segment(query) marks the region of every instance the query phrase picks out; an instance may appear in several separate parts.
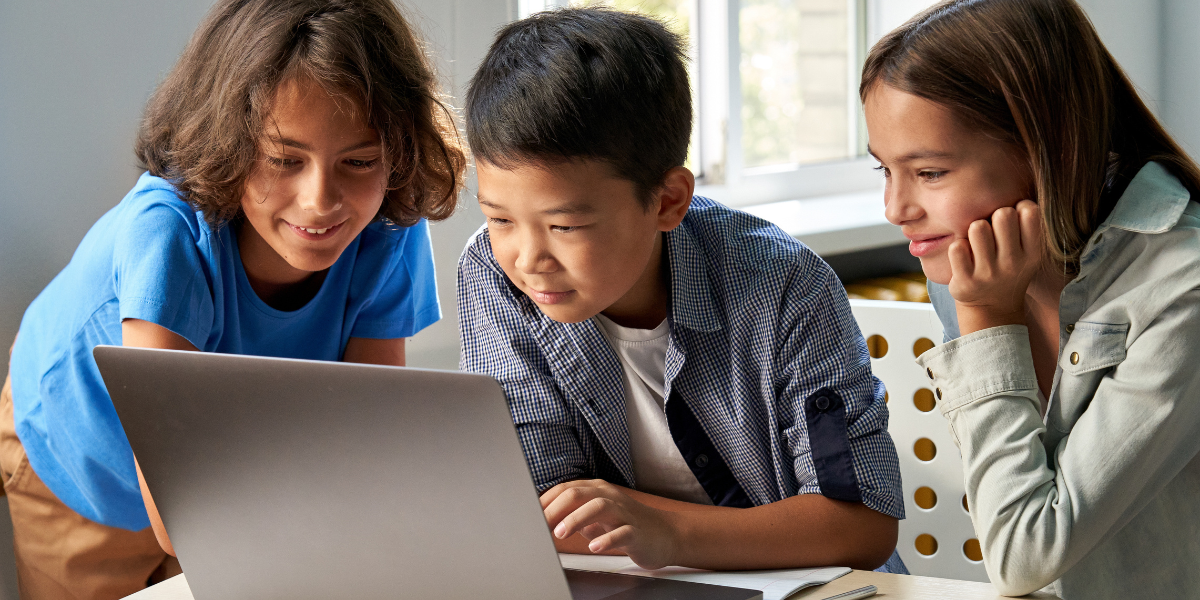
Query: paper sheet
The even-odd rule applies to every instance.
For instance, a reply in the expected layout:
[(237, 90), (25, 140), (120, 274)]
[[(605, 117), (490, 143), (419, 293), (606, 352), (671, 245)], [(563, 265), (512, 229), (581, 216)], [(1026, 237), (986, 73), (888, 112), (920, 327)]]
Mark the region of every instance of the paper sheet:
[(571, 569), (670, 579), (708, 584), (759, 590), (763, 592), (763, 600), (782, 600), (802, 589), (827, 583), (851, 572), (849, 567), (829, 567), (806, 569), (747, 571), (730, 571), (720, 572), (680, 567), (669, 567), (653, 571), (642, 569), (626, 556), (609, 556), (566, 554), (559, 553), (562, 567)]

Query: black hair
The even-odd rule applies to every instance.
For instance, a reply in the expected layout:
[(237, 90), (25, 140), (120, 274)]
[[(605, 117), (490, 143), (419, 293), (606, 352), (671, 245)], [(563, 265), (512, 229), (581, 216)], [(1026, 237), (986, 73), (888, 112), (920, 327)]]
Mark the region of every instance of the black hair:
[(667, 171), (684, 163), (691, 134), (692, 110), (684, 41), (658, 21), (646, 16), (595, 7), (546, 11), (513, 23), (501, 30), (469, 86), (466, 102), (466, 126), (469, 146), (477, 160), (502, 168), (542, 163), (551, 164), (581, 159), (601, 161), (611, 166), (617, 176), (633, 182), (644, 207), (661, 184)]

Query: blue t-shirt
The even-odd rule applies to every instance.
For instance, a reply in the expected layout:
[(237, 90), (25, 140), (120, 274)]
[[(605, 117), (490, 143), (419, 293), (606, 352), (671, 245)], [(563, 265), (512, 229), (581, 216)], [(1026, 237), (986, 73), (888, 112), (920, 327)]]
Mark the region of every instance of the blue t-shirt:
[(94, 522), (137, 531), (149, 525), (137, 482), (132, 453), (91, 353), (96, 344), (121, 345), (121, 319), (132, 318), (153, 322), (180, 335), (202, 351), (339, 361), (350, 337), (385, 339), (409, 337), (440, 318), (428, 225), (423, 221), (407, 229), (388, 222), (373, 222), (347, 248), (330, 269), (318, 293), (301, 309), (285, 312), (269, 307), (251, 288), (240, 259), (234, 229), (227, 225), (212, 231), (199, 213), (179, 198), (169, 182), (145, 173), (125, 198), (90, 229), (67, 266), (34, 301), (25, 314), (10, 363), (15, 427), (35, 472), (63, 503)]

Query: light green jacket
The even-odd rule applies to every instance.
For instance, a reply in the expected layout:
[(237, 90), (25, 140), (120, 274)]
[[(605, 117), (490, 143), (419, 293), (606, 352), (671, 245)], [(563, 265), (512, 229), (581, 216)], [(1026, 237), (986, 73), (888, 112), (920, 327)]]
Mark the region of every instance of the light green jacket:
[(1047, 586), (1065, 600), (1104, 598), (1200, 598), (1200, 209), (1179, 182), (1157, 163), (1149, 163), (1136, 175), (1106, 221), (1095, 231), (1082, 254), (1080, 275), (1068, 284), (1061, 295), (1059, 359), (1044, 419), (1039, 413), (1038, 390), (1026, 326), (1002, 326), (959, 337), (954, 305), (946, 287), (930, 284), (931, 297), (950, 341), (922, 355), (917, 362), (927, 368), (940, 395), (937, 407), (948, 420), (962, 455), (968, 504), (991, 582), (1005, 595), (1021, 595)]

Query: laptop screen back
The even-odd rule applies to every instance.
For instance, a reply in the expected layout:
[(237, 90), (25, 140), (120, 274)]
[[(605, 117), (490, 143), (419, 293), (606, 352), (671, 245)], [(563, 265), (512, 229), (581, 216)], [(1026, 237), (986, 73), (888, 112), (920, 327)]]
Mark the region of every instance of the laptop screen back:
[(321, 598), (570, 598), (501, 389), (490, 377), (449, 372), (213, 354), (100, 346), (93, 353), (196, 599)]

